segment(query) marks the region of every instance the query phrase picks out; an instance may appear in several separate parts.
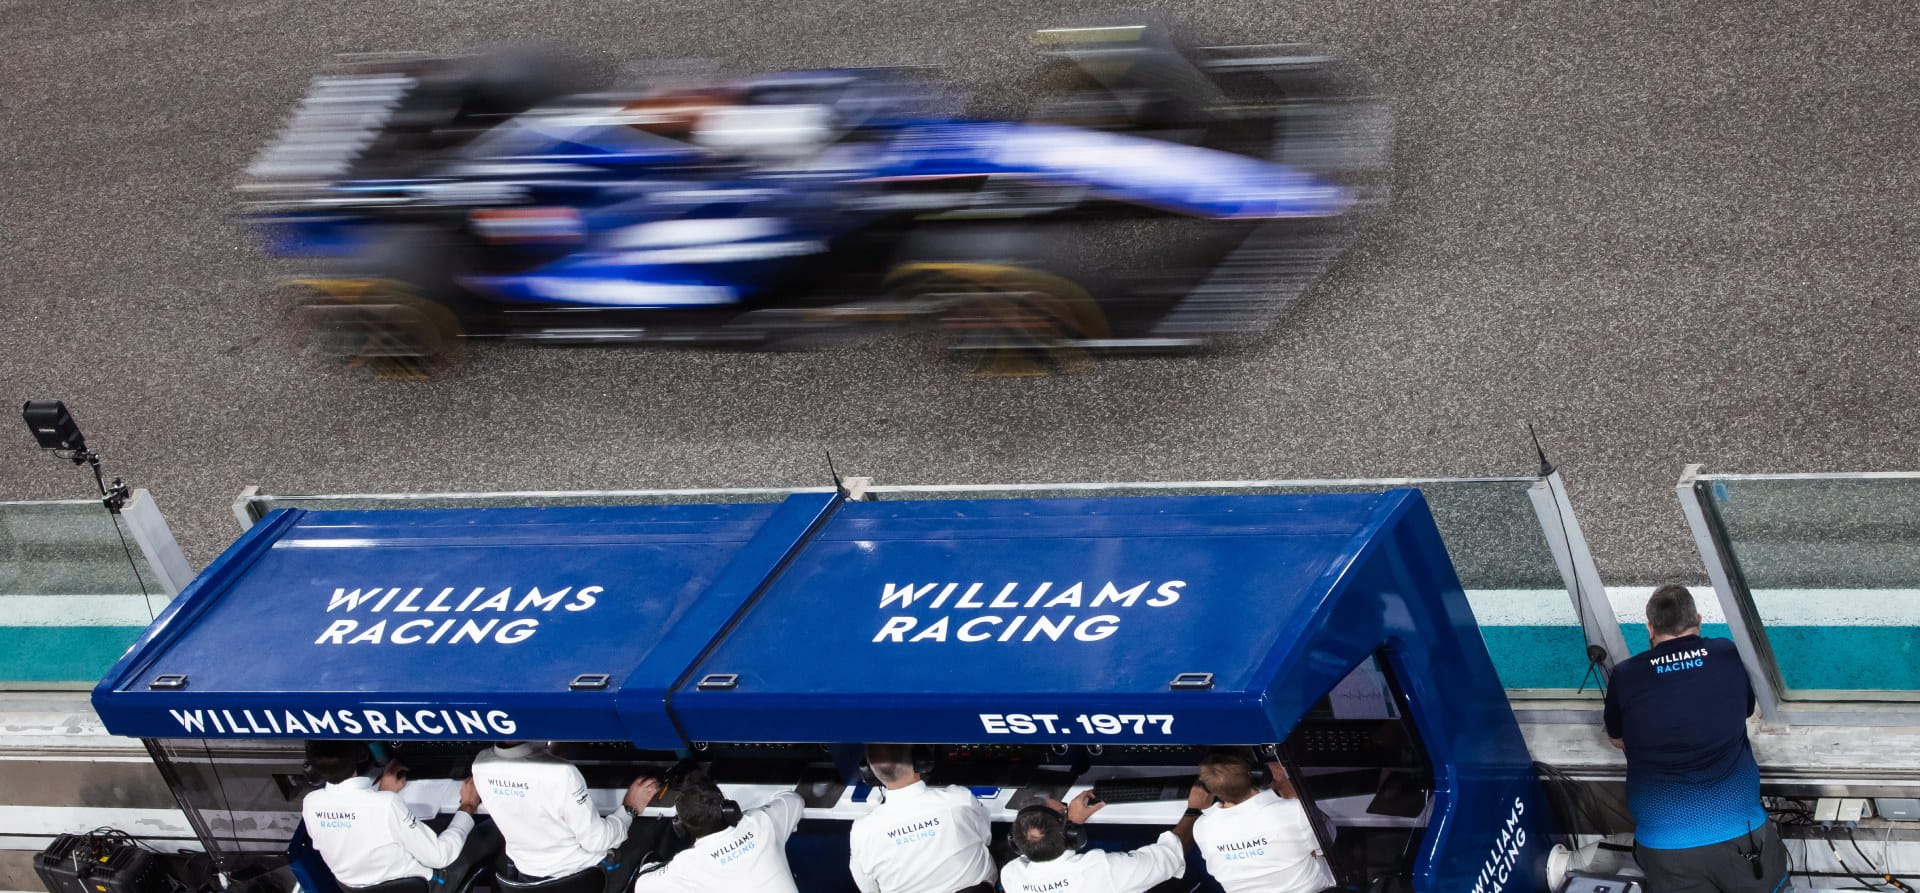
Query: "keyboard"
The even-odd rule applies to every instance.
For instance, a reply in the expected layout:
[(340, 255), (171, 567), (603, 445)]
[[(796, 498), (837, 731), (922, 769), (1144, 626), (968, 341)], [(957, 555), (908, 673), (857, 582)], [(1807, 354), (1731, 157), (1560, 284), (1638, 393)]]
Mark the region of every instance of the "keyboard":
[(1102, 779), (1094, 782), (1092, 788), (1096, 796), (1106, 803), (1134, 803), (1185, 800), (1197, 777), (1191, 775), (1177, 776)]

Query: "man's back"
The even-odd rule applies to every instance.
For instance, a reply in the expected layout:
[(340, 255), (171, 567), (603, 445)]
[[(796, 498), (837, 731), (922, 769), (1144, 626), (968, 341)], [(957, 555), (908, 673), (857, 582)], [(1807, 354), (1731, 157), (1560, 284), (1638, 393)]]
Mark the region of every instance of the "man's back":
[(1732, 641), (1688, 635), (1667, 640), (1641, 654), (1620, 662), (1612, 673), (1606, 698), (1605, 719), (1608, 736), (1623, 741), (1628, 762), (1628, 799), (1636, 821), (1636, 839), (1645, 846), (1662, 849), (1683, 849), (1727, 841), (1759, 828), (1767, 819), (1758, 794), (1759, 777), (1745, 725), (1754, 705), (1751, 688)]
[(1272, 790), (1264, 790), (1234, 806), (1217, 805), (1206, 810), (1195, 823), (1193, 834), (1209, 873), (1227, 893), (1316, 893), (1335, 884), (1325, 860), (1316, 854), (1320, 845), (1303, 806), (1298, 800), (1281, 798)]
[(635, 883), (635, 893), (798, 893), (785, 853), (786, 842), (798, 825), (804, 805), (799, 795), (787, 791), (763, 806), (744, 812), (736, 825), (698, 837), (663, 868), (641, 875)]
[(506, 853), (522, 876), (541, 878), (561, 877), (597, 864), (624, 839), (630, 819), (623, 811), (602, 818), (593, 807), (584, 777), (575, 766), (532, 745), (522, 744), (507, 748), (491, 748), (476, 756), (472, 769), (478, 792), (504, 837)]
[(1095, 850), (1082, 853), (1069, 853), (1046, 862), (1033, 862), (1023, 857), (1007, 863), (1002, 870), (1002, 888), (1008, 893), (1141, 893), (1164, 881), (1182, 876), (1185, 869), (1184, 847), (1172, 832), (1163, 832), (1155, 842), (1128, 852), (1110, 852)]
[(340, 883), (358, 888), (406, 877), (431, 878), (434, 869), (445, 867), (457, 858), (472, 826), (472, 816), (457, 812), (447, 834), (436, 834), (420, 825), (397, 794), (376, 789), (370, 779), (357, 777), (310, 792), (302, 803), (302, 814), (314, 846)]
[(949, 893), (994, 879), (994, 867), (987, 848), (991, 822), (984, 806), (964, 787), (928, 787), (923, 781), (885, 792), (885, 802), (853, 822), (850, 831), (850, 863), (855, 882), (864, 893)]

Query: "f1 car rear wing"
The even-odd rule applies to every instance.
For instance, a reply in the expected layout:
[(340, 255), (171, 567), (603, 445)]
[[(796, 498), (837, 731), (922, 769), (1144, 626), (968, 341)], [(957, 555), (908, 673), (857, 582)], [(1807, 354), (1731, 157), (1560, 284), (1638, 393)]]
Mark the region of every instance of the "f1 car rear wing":
[(392, 69), (384, 71), (328, 74), (314, 79), (307, 94), (272, 141), (258, 153), (248, 167), (241, 188), (245, 192), (283, 198), (341, 179), (352, 169), (385, 130), (398, 108), (419, 83), (416, 76)]

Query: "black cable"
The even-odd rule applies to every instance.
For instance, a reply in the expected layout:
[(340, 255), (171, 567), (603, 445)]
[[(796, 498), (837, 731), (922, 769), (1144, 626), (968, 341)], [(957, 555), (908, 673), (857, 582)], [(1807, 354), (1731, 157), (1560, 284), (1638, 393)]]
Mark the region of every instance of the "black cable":
[(1862, 850), (1855, 837), (1852, 826), (1845, 826), (1844, 830), (1851, 844), (1871, 873), (1882, 877), (1885, 882), (1902, 891), (1912, 891), (1909, 886), (1890, 873), (1891, 863), (1886, 871), (1876, 866), (1870, 858)]
[(1852, 846), (1870, 872), (1874, 874), (1883, 874), (1865, 854), (1857, 842), (1851, 826), (1843, 826), (1846, 834)]
[(110, 519), (128, 562), (133, 571), (143, 597), (143, 603), (149, 610), (150, 622), (157, 619), (157, 613), (154, 609), (149, 591), (145, 585), (143, 576), (140, 572), (139, 564), (135, 559), (128, 545), (117, 514), (110, 514)]
[[(1554, 509), (1554, 516), (1567, 556), (1583, 637), (1589, 637), (1587, 673), (1578, 689), (1583, 692), (1589, 677), (1595, 682), (1597, 688), (1604, 697), (1609, 669), (1603, 662), (1612, 657), (1594, 640), (1601, 638), (1599, 632), (1590, 628), (1590, 620), (1585, 609), (1590, 603), (1580, 576), (1570, 535), (1566, 525), (1558, 492), (1549, 483), (1548, 490)], [(1540, 461), (1539, 478), (1548, 478), (1557, 470), (1548, 459), (1530, 422), (1527, 428)], [(1591, 618), (1595, 624), (1608, 622), (1605, 617)], [(1608, 614), (1613, 615), (1611, 600), (1607, 597)]]
[(1854, 872), (1846, 863), (1835, 846), (1831, 837), (1831, 828), (1828, 827), (1824, 836), (1837, 863), (1847, 875), (1868, 889), (1878, 889), (1884, 885), (1869, 881)]

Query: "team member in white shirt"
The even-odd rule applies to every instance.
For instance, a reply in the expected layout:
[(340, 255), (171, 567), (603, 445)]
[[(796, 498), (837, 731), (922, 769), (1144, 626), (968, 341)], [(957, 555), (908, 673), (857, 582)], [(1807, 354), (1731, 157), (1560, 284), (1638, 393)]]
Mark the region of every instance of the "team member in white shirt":
[(461, 787), (459, 807), (443, 832), (436, 833), (417, 820), (399, 794), (405, 784), (403, 766), (390, 760), (377, 783), (364, 772), (373, 765), (368, 746), (362, 742), (314, 741), (307, 744), (307, 763), (327, 784), (307, 795), (302, 804), (303, 819), (313, 844), (338, 882), (348, 887), (365, 887), (403, 878), (431, 879), (437, 870), (447, 869), (443, 876), (456, 879), (465, 873), (455, 864), (469, 868), (497, 848), (497, 836), (471, 834), (475, 826), (474, 813), (480, 802), (471, 780)]
[(1002, 886), (1006, 893), (1143, 893), (1156, 885), (1185, 874), (1187, 847), (1192, 845), (1192, 828), (1201, 806), (1213, 800), (1197, 783), (1190, 792), (1187, 812), (1171, 830), (1161, 833), (1156, 841), (1128, 852), (1068, 852), (1068, 825), (1080, 825), (1106, 804), (1097, 802), (1090, 791), (1084, 792), (1068, 805), (1049, 800), (1045, 806), (1029, 806), (1017, 813), (1008, 840), (1021, 855), (1002, 868)]
[(471, 769), (480, 797), (504, 837), (506, 853), (519, 875), (530, 880), (561, 878), (597, 865), (608, 869), (608, 887), (621, 886), (647, 852), (660, 845), (661, 828), (652, 821), (637, 829), (634, 820), (660, 789), (658, 780), (644, 777), (634, 780), (625, 792), (622, 809), (602, 817), (594, 807), (585, 778), (577, 767), (531, 742), (499, 744), (477, 755)]
[(1302, 802), (1292, 797), (1283, 768), (1277, 763), (1268, 763), (1274, 781), (1272, 789), (1256, 791), (1249, 760), (1228, 753), (1208, 756), (1199, 767), (1201, 784), (1221, 802), (1204, 810), (1192, 831), (1209, 873), (1227, 893), (1319, 893), (1336, 884)]
[(633, 893), (798, 893), (784, 849), (802, 816), (803, 800), (794, 792), (783, 792), (764, 805), (743, 812), (703, 773), (695, 771), (682, 780), (675, 813), (684, 832), (694, 840), (664, 865), (645, 869), (635, 881)]
[(850, 831), (850, 871), (861, 893), (967, 893), (992, 891), (996, 871), (988, 849), (991, 822), (986, 807), (965, 788), (953, 786), (929, 787), (914, 768), (912, 745), (874, 744), (867, 746), (867, 763), (874, 777), (885, 787), (884, 802), (853, 822)]

